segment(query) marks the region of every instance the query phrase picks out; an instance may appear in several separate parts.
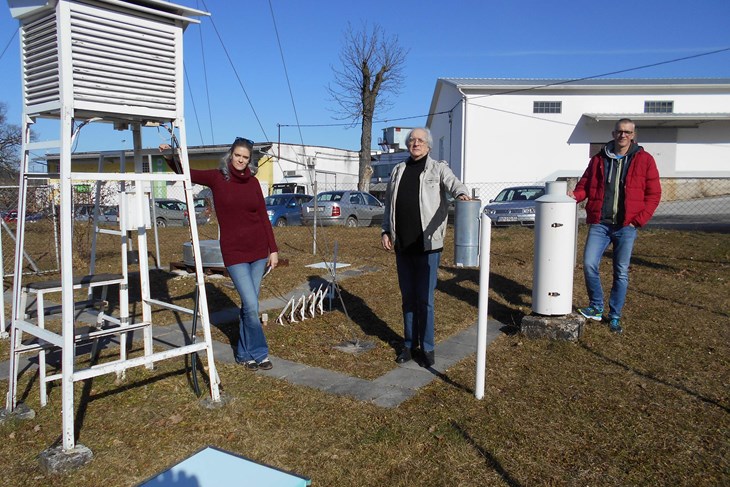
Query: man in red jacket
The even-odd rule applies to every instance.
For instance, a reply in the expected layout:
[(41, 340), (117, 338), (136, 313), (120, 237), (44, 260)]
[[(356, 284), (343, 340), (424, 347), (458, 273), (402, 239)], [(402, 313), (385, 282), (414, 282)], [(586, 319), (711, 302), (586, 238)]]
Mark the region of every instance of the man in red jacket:
[(599, 153), (592, 157), (587, 168), (571, 195), (578, 203), (586, 199), (586, 220), (590, 227), (584, 251), (584, 273), (589, 301), (588, 306), (577, 309), (584, 317), (598, 321), (603, 319), (604, 297), (599, 274), (600, 259), (609, 245), (613, 244), (613, 280), (609, 302), (608, 320), (611, 332), (622, 333), (621, 314), (625, 301), (628, 285), (628, 273), (633, 245), (637, 235), (637, 228), (643, 226), (650, 220), (660, 201), (661, 191), (659, 176), (654, 158), (635, 142), (636, 130), (634, 122), (626, 118), (617, 121), (613, 133), (613, 140), (606, 144)]

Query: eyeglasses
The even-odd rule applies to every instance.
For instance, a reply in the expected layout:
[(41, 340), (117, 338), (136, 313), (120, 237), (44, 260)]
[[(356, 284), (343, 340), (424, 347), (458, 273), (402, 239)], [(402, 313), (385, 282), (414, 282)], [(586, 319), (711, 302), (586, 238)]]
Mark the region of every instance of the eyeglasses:
[(615, 130), (614, 133), (616, 136), (620, 136), (624, 135), (629, 136), (633, 135), (635, 133), (633, 131), (617, 130)]
[(236, 137), (236, 138), (234, 141), (233, 145), (243, 142), (251, 145), (252, 146), (254, 145), (254, 141), (251, 140), (251, 139), (240, 137)]
[(426, 140), (421, 138), (409, 138), (408, 140), (408, 144), (416, 144), (414, 143), (425, 144), (426, 142)]

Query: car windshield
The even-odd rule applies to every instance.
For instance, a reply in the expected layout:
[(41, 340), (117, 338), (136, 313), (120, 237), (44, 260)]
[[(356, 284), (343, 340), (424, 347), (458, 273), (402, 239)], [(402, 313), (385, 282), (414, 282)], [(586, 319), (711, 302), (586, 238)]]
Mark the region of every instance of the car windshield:
[(285, 204), (289, 198), (290, 197), (288, 197), (273, 195), (274, 196), (269, 196), (265, 198), (265, 202), (266, 206), (280, 206)]
[(322, 193), (317, 196), (317, 201), (322, 202), (332, 201), (334, 202), (339, 201), (342, 199), (343, 193), (339, 192), (337, 193)]
[(501, 191), (498, 196), (493, 200), (496, 202), (503, 202), (518, 201), (535, 200), (544, 194), (544, 188), (508, 188)]

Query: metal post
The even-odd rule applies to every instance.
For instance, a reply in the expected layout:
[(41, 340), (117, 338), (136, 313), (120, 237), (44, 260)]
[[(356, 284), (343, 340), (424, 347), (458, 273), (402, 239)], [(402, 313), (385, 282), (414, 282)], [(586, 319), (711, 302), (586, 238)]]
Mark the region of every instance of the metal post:
[(479, 287), (478, 310), (477, 352), (476, 365), (476, 374), (475, 397), (481, 400), (484, 396), (486, 377), (486, 358), (487, 336), (488, 306), (489, 282), (491, 235), (491, 220), (484, 210), (481, 216), (480, 246), (479, 265)]
[(313, 184), (314, 190), (314, 201), (313, 206), (314, 210), (313, 229), (313, 255), (317, 255), (317, 216), (318, 212), (317, 199), (317, 193), (318, 191), (316, 178)]
[(62, 306), (62, 337), (63, 343), (61, 355), (62, 395), (62, 442), (64, 451), (70, 451), (75, 447), (74, 408), (74, 358), (75, 354), (74, 327), (73, 264), (72, 252), (73, 240), (71, 162), (72, 143), (71, 139), (73, 112), (73, 108), (64, 104), (61, 110), (60, 125), (60, 139), (61, 143), (60, 152), (60, 192), (62, 257), (61, 262)]

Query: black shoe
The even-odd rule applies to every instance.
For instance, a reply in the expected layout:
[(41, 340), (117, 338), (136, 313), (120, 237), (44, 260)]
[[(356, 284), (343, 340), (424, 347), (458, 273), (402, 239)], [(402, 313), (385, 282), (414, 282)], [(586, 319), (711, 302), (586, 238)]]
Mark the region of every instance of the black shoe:
[(435, 355), (434, 351), (423, 351), (422, 354), (423, 362), (422, 366), (425, 367), (430, 367), (434, 365), (435, 363)]
[(260, 368), (259, 367), (255, 360), (248, 360), (250, 361), (246, 361), (238, 362), (238, 363), (243, 365), (247, 370), (252, 371), (256, 371)]
[(264, 370), (271, 370), (273, 367), (273, 363), (267, 358), (257, 364), (259, 369)]
[(395, 361), (397, 362), (395, 363), (401, 364), (405, 363), (411, 360), (412, 358), (411, 350), (405, 347), (397, 357)]

